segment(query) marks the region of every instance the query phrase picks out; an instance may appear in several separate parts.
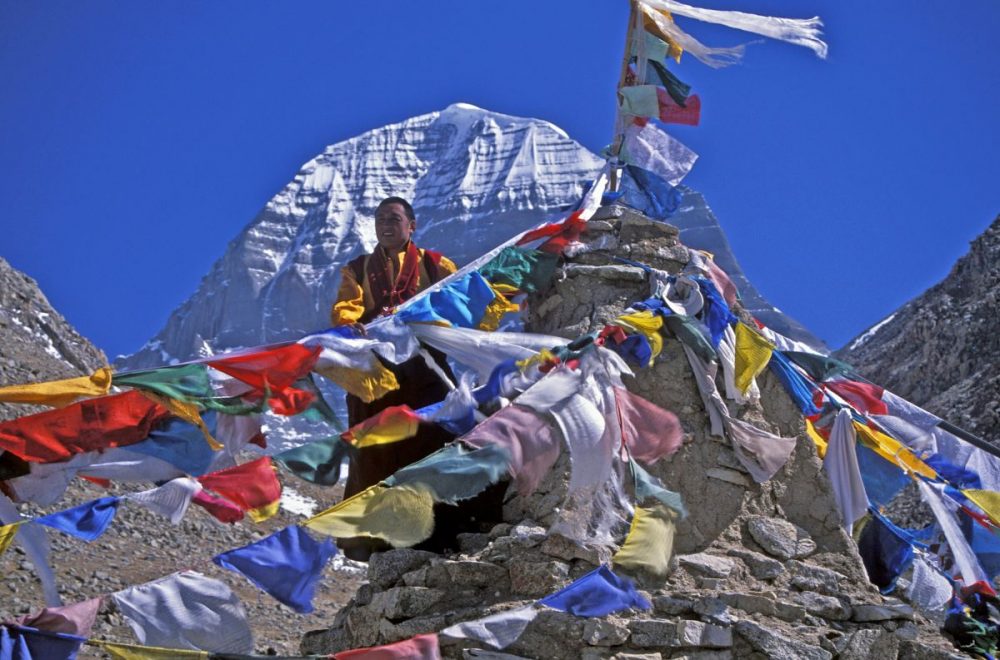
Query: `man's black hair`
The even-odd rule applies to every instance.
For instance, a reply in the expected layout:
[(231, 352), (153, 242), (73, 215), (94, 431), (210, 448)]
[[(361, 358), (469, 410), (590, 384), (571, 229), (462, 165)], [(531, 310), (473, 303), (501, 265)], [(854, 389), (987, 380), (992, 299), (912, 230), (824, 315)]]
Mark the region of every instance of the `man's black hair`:
[(404, 208), (404, 213), (409, 220), (415, 221), (415, 214), (412, 206), (408, 201), (400, 197), (393, 196), (383, 199), (376, 208), (376, 211), (384, 206), (391, 204), (398, 204)]

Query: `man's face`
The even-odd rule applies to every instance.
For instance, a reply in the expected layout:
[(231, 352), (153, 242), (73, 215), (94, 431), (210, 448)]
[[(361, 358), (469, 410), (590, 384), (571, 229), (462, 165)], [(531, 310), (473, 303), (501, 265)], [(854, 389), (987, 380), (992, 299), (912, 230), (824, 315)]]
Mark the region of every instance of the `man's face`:
[(377, 210), (375, 217), (375, 227), (378, 244), (385, 249), (398, 251), (405, 246), (416, 226), (415, 221), (409, 219), (402, 205), (395, 203), (381, 205)]

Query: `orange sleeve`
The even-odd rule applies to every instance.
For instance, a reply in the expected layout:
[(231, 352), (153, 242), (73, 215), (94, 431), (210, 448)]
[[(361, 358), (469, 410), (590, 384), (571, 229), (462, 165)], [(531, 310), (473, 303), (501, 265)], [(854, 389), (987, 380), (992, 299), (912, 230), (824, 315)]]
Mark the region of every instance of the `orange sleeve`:
[(440, 270), (443, 274), (445, 276), (455, 273), (457, 271), (457, 267), (454, 262), (453, 262), (445, 256), (441, 256), (438, 266)]
[(341, 271), (341, 280), (336, 303), (331, 308), (331, 322), (333, 326), (347, 325), (358, 322), (365, 310), (364, 301), (364, 291), (362, 285), (358, 283), (351, 268), (345, 266)]

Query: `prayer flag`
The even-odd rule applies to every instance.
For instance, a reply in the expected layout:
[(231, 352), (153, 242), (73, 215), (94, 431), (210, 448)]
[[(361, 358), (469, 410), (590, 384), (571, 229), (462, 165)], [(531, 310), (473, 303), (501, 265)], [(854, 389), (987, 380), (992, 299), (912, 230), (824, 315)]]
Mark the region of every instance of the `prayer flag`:
[(228, 501), (210, 494), (202, 490), (193, 496), (192, 502), (206, 510), (211, 515), (221, 522), (229, 524), (237, 522), (243, 519), (244, 515), (244, 510)]
[(679, 420), (675, 414), (656, 405), (622, 387), (615, 386), (613, 390), (616, 404), (618, 421), (621, 426), (623, 442), (633, 458), (652, 465), (661, 458), (671, 455), (679, 449), (683, 441), (684, 433)]
[(537, 617), (539, 610), (533, 604), (502, 612), (475, 620), (458, 623), (442, 630), (441, 634), (454, 638), (460, 638), (477, 640), (496, 649), (503, 649), (516, 641), (531, 622)]
[(977, 489), (965, 489), (960, 492), (968, 498), (996, 523), (1000, 526), (1000, 493), (994, 491)]
[(344, 441), (357, 448), (389, 444), (397, 442), (413, 437), (417, 432), (420, 421), (420, 417), (407, 405), (400, 405), (387, 408), (345, 431), (341, 436)]
[(200, 650), (221, 653), (251, 653), (253, 649), (252, 634), (242, 604), (226, 584), (193, 571), (184, 571), (150, 582), (125, 589), (111, 595), (121, 613), (125, 616), (141, 644), (169, 648)]
[(317, 373), (329, 379), (349, 393), (358, 397), (367, 403), (380, 398), (388, 393), (399, 389), (400, 385), (394, 373), (379, 362), (373, 355), (368, 371), (364, 371), (349, 367), (336, 366), (330, 365), (317, 367)]
[(208, 365), (251, 386), (260, 394), (267, 394), (269, 404), (273, 412), (284, 415), (296, 414), (305, 410), (314, 399), (311, 393), (295, 389), (292, 385), (311, 371), (323, 349), (319, 346), (311, 347), (296, 343), (281, 347), (207, 361)]
[(931, 480), (937, 479), (937, 473), (916, 456), (912, 451), (893, 438), (873, 429), (862, 423), (855, 421), (854, 426), (859, 438), (863, 442), (871, 449), (888, 461)]
[(496, 293), (482, 275), (474, 271), (466, 274), (450, 282), (439, 289), (431, 291), (425, 295), (403, 304), (396, 313), (401, 321), (407, 323), (435, 323), (466, 328), (477, 328), (482, 320), (488, 307), (495, 299)]
[(109, 392), (112, 380), (111, 368), (105, 367), (97, 370), (89, 376), (84, 376), (47, 382), (8, 386), (0, 388), (0, 402), (45, 405), (55, 407), (63, 407), (81, 398), (103, 396)]
[(872, 509), (872, 520), (865, 526), (858, 543), (858, 551), (862, 559), (871, 582), (877, 586), (884, 595), (892, 592), (898, 578), (913, 559), (913, 537), (909, 532), (896, 526), (876, 510)]
[(699, 125), (701, 105), (699, 96), (694, 94), (687, 97), (684, 105), (679, 105), (663, 87), (655, 87), (659, 106), (658, 117), (662, 122), (695, 126)]
[(0, 423), (0, 450), (7, 451), (29, 462), (54, 462), (67, 459), (74, 454), (133, 444), (145, 438), (153, 427), (170, 416), (170, 412), (136, 391), (85, 400), (61, 408)]
[(766, 482), (786, 464), (797, 442), (794, 437), (788, 438), (767, 432), (745, 421), (728, 417), (724, 422), (735, 452), (742, 465), (747, 468), (754, 480), (760, 483)]
[(87, 640), (83, 637), (70, 634), (44, 631), (29, 627), (10, 625), (0, 626), (0, 658), (6, 660), (74, 660), (77, 656), (80, 646)]
[(347, 456), (348, 445), (338, 436), (305, 444), (295, 448), (276, 454), (273, 458), (298, 477), (310, 482), (325, 486), (333, 486), (339, 481), (341, 465), (343, 461)]
[(761, 335), (743, 323), (737, 323), (735, 330), (736, 337), (735, 358), (735, 384), (740, 391), (745, 394), (756, 377), (767, 366), (775, 345)]
[(858, 463), (856, 449), (856, 435), (854, 431), (851, 414), (847, 409), (841, 409), (838, 413), (831, 431), (827, 450), (822, 467), (828, 474), (834, 493), (834, 497), (841, 514), (842, 525), (849, 535), (852, 531), (855, 521), (864, 516), (868, 508), (868, 498)]
[(18, 618), (13, 623), (55, 633), (62, 633), (84, 637), (88, 637), (102, 603), (102, 597), (98, 597), (64, 606), (47, 607), (35, 612)]
[(208, 660), (211, 656), (208, 652), (202, 651), (135, 645), (109, 642), (101, 640), (93, 640), (89, 643), (95, 644), (109, 654), (113, 660)]
[(785, 356), (802, 368), (815, 381), (822, 382), (837, 376), (844, 376), (854, 372), (853, 368), (846, 363), (829, 356), (802, 351), (784, 351)]
[(678, 78), (660, 61), (656, 61), (651, 59), (648, 63), (650, 67), (647, 71), (646, 84), (658, 84), (662, 86), (678, 106), (684, 107), (690, 93), (691, 87)]
[(189, 423), (198, 428), (209, 447), (215, 451), (223, 449), (223, 445), (216, 441), (201, 416), (200, 409), (197, 404), (171, 399), (150, 391), (144, 391), (143, 394), (158, 404), (166, 408), (175, 416)]
[(675, 530), (675, 513), (663, 505), (654, 505), (648, 508), (639, 506), (635, 507), (629, 532), (622, 546), (612, 559), (616, 566), (632, 571), (644, 571), (657, 576), (665, 576), (669, 571), (669, 563), (672, 553)]
[(659, 117), (661, 110), (657, 94), (658, 88), (654, 85), (636, 85), (619, 88), (620, 112), (625, 115), (629, 115), (637, 117)]
[(177, 525), (183, 518), (195, 494), (201, 491), (202, 485), (194, 479), (186, 477), (181, 477), (170, 481), (156, 488), (126, 495), (126, 499), (137, 502), (152, 511), (169, 519), (172, 524)]
[(911, 481), (910, 477), (893, 462), (889, 462), (868, 447), (861, 443), (856, 443), (855, 447), (859, 466), (866, 493), (871, 503), (877, 506), (886, 506)]
[(488, 331), (493, 331), (498, 329), (503, 318), (507, 313), (519, 311), (520, 305), (509, 301), (502, 291), (491, 284), (490, 287), (494, 293), (494, 298), (487, 306), (479, 323), (476, 327), (481, 330)]
[(625, 333), (622, 327), (608, 324), (600, 333), (599, 338), (604, 340), (604, 346), (618, 354), (631, 365), (642, 367), (650, 366), (652, 359), (652, 350), (648, 341), (644, 335), (638, 333), (629, 335)]
[(215, 398), (216, 394), (212, 386), (206, 365), (198, 363), (183, 365), (171, 366), (148, 370), (119, 373), (113, 375), (113, 385), (120, 387), (130, 387), (153, 392), (165, 397), (180, 401), (202, 403)]
[(818, 388), (795, 368), (783, 352), (774, 350), (768, 364), (771, 369), (778, 377), (787, 392), (804, 416), (813, 415), (820, 412), (812, 399)]
[(428, 491), (436, 502), (451, 504), (476, 496), (492, 484), (496, 483), (507, 473), (511, 458), (505, 447), (498, 445), (490, 445), (470, 450), (460, 443), (454, 443), (426, 457), (399, 470), (384, 481), (386, 486), (408, 486)]
[(356, 649), (333, 654), (333, 660), (441, 660), (437, 634), (422, 634), (412, 638), (391, 644), (375, 647)]
[(623, 148), (625, 162), (648, 171), (658, 176), (670, 186), (677, 186), (691, 170), (698, 157), (696, 153), (668, 134), (653, 121), (649, 121), (643, 127), (632, 123), (626, 127)]
[(536, 250), (514, 246), (508, 246), (478, 271), (494, 286), (505, 284), (518, 291), (529, 293), (537, 291), (547, 286), (554, 275), (558, 260), (556, 255)]
[(866, 414), (881, 415), (888, 414), (887, 406), (882, 400), (883, 388), (876, 385), (843, 379), (844, 380), (832, 380), (824, 383), (824, 387), (836, 393), (858, 411)]
[(366, 536), (383, 539), (395, 547), (410, 547), (430, 537), (434, 528), (433, 500), (429, 492), (419, 487), (413, 488), (402, 486), (389, 488), (379, 483), (314, 516), (302, 524), (318, 533), (339, 538)]
[(522, 496), (528, 496), (533, 492), (555, 462), (561, 451), (560, 443), (550, 427), (535, 412), (514, 403), (491, 416), (462, 438), (463, 442), (474, 447), (501, 446), (510, 456), (509, 473), (514, 477), (517, 490)]
[(561, 590), (538, 601), (542, 605), (578, 616), (587, 617), (600, 617), (629, 608), (648, 610), (651, 606), (649, 602), (639, 594), (634, 585), (630, 580), (618, 576), (604, 565), (580, 578)]
[(626, 164), (622, 171), (622, 178), (620, 184), (620, 189), (623, 203), (651, 218), (664, 220), (673, 216), (679, 208), (683, 197), (678, 188), (672, 186), (658, 175), (635, 165)]
[[(185, 474), (196, 476), (204, 474), (219, 455), (204, 439), (201, 429), (186, 421), (179, 419), (171, 419), (151, 432), (145, 440), (129, 446), (129, 450), (160, 459), (172, 465)], [(205, 414), (204, 422), (210, 434), (215, 434), (217, 413), (210, 411)]]
[(197, 479), (203, 486), (235, 504), (242, 510), (248, 513), (255, 522), (262, 522), (276, 513), (281, 494), (281, 486), (269, 457), (262, 457), (253, 461), (208, 474)]
[(114, 518), (121, 501), (120, 497), (105, 497), (82, 504), (73, 508), (36, 518), (32, 522), (48, 526), (81, 539), (88, 542), (93, 541), (104, 533)]
[(336, 552), (336, 546), (328, 539), (318, 543), (301, 527), (293, 525), (285, 528), (255, 543), (217, 555), (213, 559), (215, 564), (242, 574), (256, 586), (295, 611), (304, 614), (313, 611), (312, 599), (323, 569), (328, 561)]
[(649, 310), (645, 310), (621, 315), (612, 321), (613, 324), (620, 325), (626, 328), (642, 334), (650, 344), (653, 359), (662, 352), (663, 340), (660, 330), (664, 322), (662, 317)]
[[(637, 504), (641, 505), (646, 504), (652, 506), (658, 503), (670, 509), (683, 518), (688, 515), (680, 493), (668, 490), (664, 486), (660, 480), (643, 469), (636, 461), (632, 460), (630, 465), (634, 479), (635, 497)], [(656, 502), (648, 502), (652, 499)]]
[(9, 548), (17, 534), (18, 528), (24, 521), (17, 522), (0, 526), (0, 557)]
[(548, 239), (537, 248), (542, 251), (560, 255), (568, 244), (579, 239), (586, 226), (586, 220), (583, 216), (584, 210), (582, 209), (573, 212), (563, 221), (556, 223), (551, 223), (527, 232), (517, 240), (517, 245), (521, 246), (543, 238)]

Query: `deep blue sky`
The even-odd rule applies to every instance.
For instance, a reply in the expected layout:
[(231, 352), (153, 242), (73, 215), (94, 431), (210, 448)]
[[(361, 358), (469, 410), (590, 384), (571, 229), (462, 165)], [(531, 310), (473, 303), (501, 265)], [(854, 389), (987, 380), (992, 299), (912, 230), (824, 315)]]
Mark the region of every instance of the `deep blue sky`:
[[(628, 12), (626, 0), (313, 2), (0, 0), (0, 256), (38, 280), (55, 307), (110, 356), (138, 349), (194, 289), (227, 244), (299, 168), (325, 146), (381, 125), (464, 101), (492, 110), (553, 121), (594, 152), (610, 140), (614, 96)], [(672, 131), (703, 157), (686, 182), (706, 194), (749, 277), (768, 298), (837, 347), (941, 278), (1000, 210), (1000, 5), (994, 0), (965, 0), (960, 3), (840, 0), (712, 0), (710, 7), (798, 17), (822, 16), (831, 53), (825, 62), (800, 47), (774, 42), (751, 46), (742, 65), (715, 71), (687, 57), (676, 71), (703, 97), (702, 126)], [(679, 18), (678, 23), (712, 45), (731, 45), (756, 38)]]

